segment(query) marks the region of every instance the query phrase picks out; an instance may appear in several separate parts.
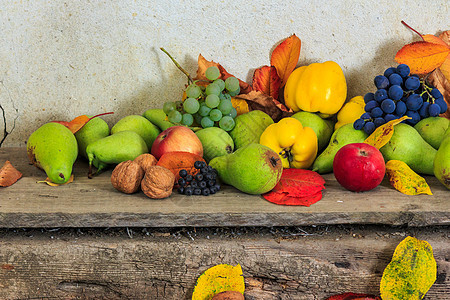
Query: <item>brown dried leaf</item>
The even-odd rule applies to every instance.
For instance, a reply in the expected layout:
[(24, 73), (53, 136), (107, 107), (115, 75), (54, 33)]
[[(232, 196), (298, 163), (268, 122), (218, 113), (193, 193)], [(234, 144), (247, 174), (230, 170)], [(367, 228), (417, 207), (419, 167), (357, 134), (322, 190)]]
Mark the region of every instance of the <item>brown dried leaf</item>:
[(252, 91), (249, 93), (244, 95), (240, 95), (235, 98), (247, 100), (248, 105), (250, 110), (260, 110), (266, 113), (276, 122), (285, 117), (288, 117), (294, 114), (284, 105), (272, 97), (265, 94), (259, 91)]
[(450, 119), (450, 82), (444, 75), (440, 69), (435, 70), (429, 74), (428, 79), (431, 84), (437, 88), (438, 88), (444, 97), (444, 99), (447, 103), (447, 111), (440, 115), (442, 117), (446, 117), (444, 118)]
[(439, 38), (442, 40), (450, 47), (450, 30), (448, 30), (443, 32), (439, 35)]
[(6, 187), (10, 186), (15, 183), (19, 179), (22, 177), (22, 173), (17, 170), (11, 163), (8, 159), (0, 170), (0, 187)]
[(72, 173), (68, 181), (64, 183), (60, 184), (52, 182), (48, 176), (45, 180), (41, 181), (37, 181), (37, 183), (45, 183), (50, 186), (56, 187), (57, 186), (65, 185), (73, 182), (74, 178), (74, 176)]

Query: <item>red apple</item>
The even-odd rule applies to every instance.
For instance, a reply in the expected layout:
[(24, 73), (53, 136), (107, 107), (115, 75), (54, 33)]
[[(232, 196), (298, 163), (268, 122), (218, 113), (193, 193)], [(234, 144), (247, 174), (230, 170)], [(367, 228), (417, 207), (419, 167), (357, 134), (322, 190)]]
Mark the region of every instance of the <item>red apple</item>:
[(201, 141), (193, 131), (187, 127), (183, 126), (172, 126), (165, 130), (160, 133), (152, 144), (151, 153), (157, 159), (167, 152), (180, 151), (188, 152), (203, 156), (203, 147)]
[(342, 147), (336, 154), (333, 161), (333, 170), (336, 180), (346, 189), (357, 192), (368, 191), (378, 186), (383, 180), (385, 173), (385, 161), (380, 151), (375, 147), (365, 143), (353, 143)]

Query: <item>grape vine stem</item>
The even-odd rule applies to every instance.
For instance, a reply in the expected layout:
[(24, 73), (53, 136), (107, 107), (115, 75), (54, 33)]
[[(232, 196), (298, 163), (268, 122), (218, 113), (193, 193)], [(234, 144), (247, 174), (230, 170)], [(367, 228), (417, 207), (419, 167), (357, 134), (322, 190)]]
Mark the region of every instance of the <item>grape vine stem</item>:
[(159, 49), (165, 53), (165, 54), (169, 56), (169, 57), (172, 61), (177, 67), (180, 71), (181, 71), (187, 76), (188, 80), (188, 84), (190, 84), (194, 81), (193, 80), (188, 72), (182, 67), (179, 64), (162, 46), (161, 48)]

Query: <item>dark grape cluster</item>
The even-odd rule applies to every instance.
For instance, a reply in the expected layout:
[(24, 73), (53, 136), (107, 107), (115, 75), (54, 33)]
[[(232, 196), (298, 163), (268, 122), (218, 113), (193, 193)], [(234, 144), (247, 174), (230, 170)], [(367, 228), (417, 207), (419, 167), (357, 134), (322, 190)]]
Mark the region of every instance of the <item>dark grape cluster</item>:
[(194, 175), (189, 174), (187, 170), (183, 169), (179, 171), (180, 177), (178, 181), (178, 193), (183, 194), (188, 196), (195, 195), (202, 195), (207, 196), (211, 194), (214, 194), (220, 190), (220, 185), (217, 181), (217, 171), (203, 161), (196, 161), (193, 167), (200, 171)]
[(354, 128), (358, 130), (362, 129), (369, 135), (378, 127), (392, 120), (400, 118), (405, 115), (411, 118), (405, 121), (412, 126), (424, 118), (437, 116), (447, 110), (447, 104), (439, 90), (428, 84), (425, 80), (421, 80), (419, 76), (415, 74), (410, 74), (410, 67), (405, 64), (401, 64), (396, 67), (391, 67), (385, 70), (383, 75), (379, 75), (374, 78), (374, 83), (377, 89), (374, 93), (370, 92), (364, 96), (365, 106), (365, 112), (353, 124)]

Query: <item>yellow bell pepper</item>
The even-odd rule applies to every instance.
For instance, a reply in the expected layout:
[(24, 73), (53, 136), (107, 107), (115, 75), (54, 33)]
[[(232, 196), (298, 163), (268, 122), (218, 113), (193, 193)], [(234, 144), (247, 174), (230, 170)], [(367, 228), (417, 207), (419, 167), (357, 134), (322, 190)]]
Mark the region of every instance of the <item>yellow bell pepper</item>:
[(278, 153), (284, 168), (292, 168), (305, 169), (311, 166), (317, 155), (318, 147), (317, 136), (311, 127), (304, 127), (300, 121), (291, 117), (281, 119), (278, 123), (272, 124), (265, 129), (260, 138), (260, 144), (267, 146)]
[(335, 114), (340, 110), (346, 99), (347, 95), (347, 86), (345, 77), (343, 71), (337, 63), (332, 61), (328, 61), (323, 63), (315, 63), (295, 69), (288, 78), (285, 88), (284, 93), (285, 104), (295, 112), (301, 110), (311, 112), (318, 112), (329, 116)]
[(335, 124), (335, 130), (344, 125), (350, 123), (352, 123), (357, 119), (365, 112), (364, 108), (365, 104), (364, 100), (362, 96), (356, 96), (351, 99), (346, 103), (344, 105), (338, 113), (337, 116), (337, 121)]

